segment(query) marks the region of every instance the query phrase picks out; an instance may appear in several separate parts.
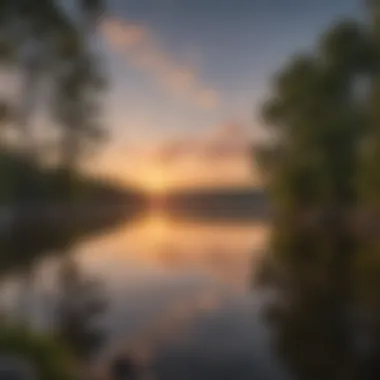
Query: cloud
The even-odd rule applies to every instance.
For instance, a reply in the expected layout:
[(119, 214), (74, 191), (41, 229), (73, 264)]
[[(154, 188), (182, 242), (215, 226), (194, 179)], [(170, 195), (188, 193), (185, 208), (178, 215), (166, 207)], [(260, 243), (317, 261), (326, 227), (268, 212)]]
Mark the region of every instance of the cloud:
[(251, 149), (252, 139), (247, 129), (238, 124), (227, 123), (219, 126), (196, 138), (190, 139), (190, 138), (165, 142), (158, 146), (151, 159), (155, 166), (161, 166), (163, 173), (170, 173), (174, 186), (225, 186), (233, 185), (246, 186), (256, 185), (259, 179), (259, 175), (253, 164), (251, 154)]
[(167, 163), (173, 162), (176, 163), (189, 157), (197, 158), (203, 162), (206, 158), (207, 161), (216, 161), (220, 162), (231, 161), (231, 159), (245, 159), (249, 156), (252, 142), (248, 132), (242, 125), (234, 123), (226, 123), (217, 126), (206, 134), (192, 140), (188, 139), (168, 142), (160, 146), (157, 152), (158, 158)]
[(135, 47), (142, 43), (146, 40), (147, 36), (147, 32), (142, 26), (134, 25), (124, 25), (124, 26), (119, 23), (109, 20), (103, 24), (103, 30), (108, 40), (112, 45), (113, 47), (121, 50), (128, 49)]
[(205, 109), (210, 109), (215, 108), (219, 105), (220, 97), (217, 91), (203, 82), (195, 68), (179, 62), (168, 53), (158, 42), (155, 38), (153, 32), (147, 27), (139, 23), (113, 18), (107, 18), (102, 25), (102, 30), (107, 42), (117, 51), (124, 54), (127, 61), (136, 68), (150, 74), (156, 81), (160, 85), (174, 95)]
[(252, 154), (253, 137), (248, 127), (241, 124), (228, 122), (209, 128), (205, 128), (202, 133), (180, 139), (150, 140), (138, 143), (123, 144), (119, 147), (111, 146), (104, 155), (96, 160), (92, 159), (89, 165), (91, 171), (112, 178), (119, 179), (125, 183), (139, 187), (148, 191), (181, 188), (237, 186), (259, 186), (261, 182), (260, 170), (255, 163)]

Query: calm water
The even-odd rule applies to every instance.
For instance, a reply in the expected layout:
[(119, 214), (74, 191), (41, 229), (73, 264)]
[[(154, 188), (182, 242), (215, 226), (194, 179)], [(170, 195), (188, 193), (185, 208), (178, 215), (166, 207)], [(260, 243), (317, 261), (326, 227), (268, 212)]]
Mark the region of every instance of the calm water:
[[(96, 363), (99, 368), (117, 351), (132, 352), (141, 360), (152, 365), (158, 378), (175, 379), (247, 379), (255, 375), (282, 378), (271, 353), (269, 336), (260, 318), (262, 298), (252, 285), (252, 280), (265, 250), (269, 233), (267, 226), (257, 223), (233, 224), (172, 222), (163, 215), (156, 214), (125, 225), (105, 234), (82, 241), (70, 249), (70, 253), (84, 274), (101, 282), (108, 299), (107, 311), (98, 322), (107, 332), (107, 342)], [(57, 273), (61, 259), (44, 259), (35, 269), (26, 299), (32, 306), (30, 310), (32, 320), (37, 328), (45, 328), (50, 322), (50, 306), (54, 303)], [(2, 306), (11, 310), (14, 306), (14, 300), (19, 288), (19, 280), (13, 278), (8, 281), (3, 293)]]

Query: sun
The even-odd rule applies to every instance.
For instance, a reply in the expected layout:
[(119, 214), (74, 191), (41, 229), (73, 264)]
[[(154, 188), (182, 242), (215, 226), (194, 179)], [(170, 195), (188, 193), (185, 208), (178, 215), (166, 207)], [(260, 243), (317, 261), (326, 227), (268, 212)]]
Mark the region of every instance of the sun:
[(168, 182), (167, 178), (162, 170), (154, 169), (156, 170), (151, 170), (146, 173), (145, 174), (143, 180), (143, 185), (146, 191), (153, 194), (160, 194), (165, 193), (168, 189)]

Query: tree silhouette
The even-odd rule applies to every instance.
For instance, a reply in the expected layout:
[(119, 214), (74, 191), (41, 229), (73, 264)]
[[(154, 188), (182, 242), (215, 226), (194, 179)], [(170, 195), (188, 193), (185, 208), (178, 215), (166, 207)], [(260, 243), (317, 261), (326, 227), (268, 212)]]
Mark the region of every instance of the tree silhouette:
[[(61, 154), (62, 166), (69, 167), (73, 170), (88, 142), (97, 141), (105, 132), (99, 121), (99, 99), (96, 95), (104, 88), (105, 82), (98, 64), (99, 59), (93, 51), (91, 45), (95, 35), (97, 23), (103, 9), (103, 1), (77, 0), (75, 8), (67, 12), (58, 0), (49, 0), (34, 1), (26, 0), (3, 0), (0, 9), (0, 68), (11, 68), (16, 72), (22, 83), (22, 94), (16, 103), (5, 103), (2, 108), (0, 123), (5, 117), (5, 112), (9, 107), (12, 112), (6, 112), (7, 118), (19, 135), (18, 146), (29, 161), (44, 157), (43, 148), (33, 139), (33, 116), (43, 100), (60, 132), (61, 138)], [(29, 178), (24, 181), (16, 181), (16, 187), (29, 188), (34, 180)], [(46, 94), (42, 93), (41, 86), (45, 83), (50, 84), (49, 97), (45, 102)]]
[(263, 115), (275, 137), (273, 145), (261, 149), (259, 158), (266, 176), (275, 211), (274, 230), (270, 255), (272, 275), (267, 277), (270, 285), (278, 290), (278, 300), (267, 309), (267, 317), (274, 328), (278, 350), (287, 365), (298, 379), (373, 379), (379, 376), (380, 299), (376, 291), (380, 272), (378, 229), (380, 134), (380, 48), (380, 1), (371, 1), (367, 19), (361, 22), (353, 20), (340, 22), (324, 33), (311, 53), (294, 57), (275, 79), (272, 95), (264, 107)]

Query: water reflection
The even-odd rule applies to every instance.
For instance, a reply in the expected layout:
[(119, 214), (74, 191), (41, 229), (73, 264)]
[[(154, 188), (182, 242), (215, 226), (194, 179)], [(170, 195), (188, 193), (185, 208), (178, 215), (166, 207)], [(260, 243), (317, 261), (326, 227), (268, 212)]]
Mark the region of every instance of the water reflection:
[[(71, 249), (72, 256), (82, 275), (101, 280), (108, 303), (107, 308), (99, 321), (100, 328), (106, 335), (105, 344), (96, 361), (96, 372), (105, 368), (110, 359), (120, 352), (131, 353), (146, 365), (150, 366), (157, 378), (174, 379), (190, 379), (196, 377), (200, 379), (226, 378), (243, 379), (259, 374), (264, 374), (279, 378), (281, 372), (270, 359), (268, 334), (258, 319), (262, 301), (251, 289), (252, 269), (260, 262), (267, 243), (269, 229), (265, 225), (257, 223), (230, 224), (224, 223), (214, 223), (204, 224), (172, 221), (163, 215), (155, 214), (120, 227), (112, 231), (79, 242)], [(57, 281), (62, 259), (48, 256), (36, 266), (33, 302), (35, 306), (35, 313), (40, 314), (39, 326), (48, 324), (52, 302), (57, 296)]]
[(271, 256), (267, 256), (267, 275), (262, 277), (264, 286), (272, 290), (274, 296), (264, 309), (264, 314), (273, 334), (273, 342), (279, 357), (295, 378), (300, 380), (307, 379), (378, 379), (380, 375), (380, 309), (379, 284), (380, 272), (379, 257), (371, 239), (366, 240), (364, 244), (350, 231), (323, 225), (313, 229), (305, 225), (288, 227), (283, 225), (275, 234), (274, 249)]
[[(170, 357), (169, 352), (177, 354), (183, 349), (184, 367), (200, 355), (206, 357), (210, 354), (201, 346), (211, 346), (211, 356), (225, 357), (229, 347), (233, 350), (245, 351), (245, 357), (248, 363), (254, 346), (258, 344), (259, 328), (252, 323), (257, 307), (251, 296), (251, 279), (254, 260), (260, 261), (268, 235), (268, 229), (263, 225), (254, 223), (241, 225), (181, 223), (174, 222), (161, 215), (154, 215), (145, 219), (77, 247), (77, 260), (90, 273), (106, 280), (111, 301), (110, 310), (104, 322), (108, 329), (109, 343), (106, 358), (119, 350), (132, 351), (145, 360), (151, 360), (166, 347), (165, 351), (169, 358), (159, 360), (166, 377), (171, 378), (167, 372), (172, 363), (178, 362), (178, 358)], [(222, 333), (212, 337), (203, 331), (205, 325), (211, 331), (226, 323), (231, 324)], [(222, 346), (226, 352), (218, 353)], [(234, 315), (230, 310), (238, 310)], [(124, 338), (120, 340), (120, 330)]]
[(202, 224), (172, 221), (161, 215), (153, 215), (130, 226), (120, 228), (113, 233), (89, 242), (77, 247), (78, 258), (86, 268), (109, 278), (110, 282), (136, 280), (141, 279), (145, 281), (156, 276), (181, 276), (182, 278), (202, 276), (219, 284), (237, 290), (246, 291), (250, 288), (251, 264), (253, 259), (259, 260), (265, 248), (268, 232), (266, 225), (256, 224), (231, 225), (227, 224)]

